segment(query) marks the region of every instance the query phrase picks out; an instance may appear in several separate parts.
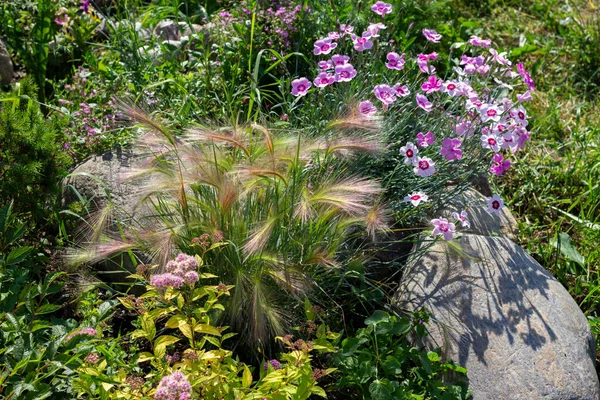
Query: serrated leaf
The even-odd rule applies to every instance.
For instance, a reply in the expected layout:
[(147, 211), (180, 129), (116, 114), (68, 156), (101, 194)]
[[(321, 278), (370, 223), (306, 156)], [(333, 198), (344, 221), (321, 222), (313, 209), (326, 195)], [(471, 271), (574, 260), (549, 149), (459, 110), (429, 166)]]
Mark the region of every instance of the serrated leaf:
[(5, 316), (8, 321), (14, 330), (15, 331), (19, 331), (20, 327), (20, 325), (18, 321), (15, 316), (11, 313), (5, 313)]
[(46, 304), (42, 306), (37, 310), (36, 314), (48, 314), (56, 311), (62, 307), (59, 305), (50, 304)]

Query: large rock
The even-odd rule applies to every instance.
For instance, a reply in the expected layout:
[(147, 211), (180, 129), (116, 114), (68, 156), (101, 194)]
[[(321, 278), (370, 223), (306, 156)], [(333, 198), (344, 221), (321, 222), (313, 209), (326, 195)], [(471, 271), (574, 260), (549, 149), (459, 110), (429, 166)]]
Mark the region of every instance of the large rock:
[(12, 61), (8, 52), (3, 42), (0, 39), (0, 85), (7, 85), (11, 83), (14, 77), (14, 70)]
[(164, 41), (167, 40), (175, 40), (175, 41), (179, 39), (181, 35), (181, 29), (179, 25), (172, 20), (163, 20), (156, 25), (154, 29), (154, 34), (159, 37)]
[(585, 317), (564, 287), (522, 249), (507, 238), (463, 235), (453, 245), (439, 240), (429, 247), (424, 241), (413, 254), (421, 254), (408, 268), (394, 301), (400, 309), (415, 310), (425, 307), (433, 316), (427, 345), (442, 348), (446, 358), (452, 359), (468, 369), (468, 380), (475, 400), (502, 399), (599, 399), (599, 385), (594, 363), (595, 344)]

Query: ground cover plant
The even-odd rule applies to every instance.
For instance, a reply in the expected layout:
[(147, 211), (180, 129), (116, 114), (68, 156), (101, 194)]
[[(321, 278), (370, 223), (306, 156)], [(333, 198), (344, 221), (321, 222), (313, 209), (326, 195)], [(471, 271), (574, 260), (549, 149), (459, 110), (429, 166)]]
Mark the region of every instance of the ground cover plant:
[[(462, 0), (368, 2), (318, 1), (62, 1), (11, 1), (0, 6), (0, 34), (17, 68), (17, 81), (0, 96), (0, 299), (0, 394), (6, 398), (190, 399), (427, 398), (469, 398), (464, 369), (443, 358), (440, 350), (420, 346), (428, 317), (426, 309), (411, 315), (393, 312), (388, 301), (405, 262), (401, 251), (381, 270), (380, 252), (418, 240), (418, 232), (451, 241), (470, 225), (473, 207), (500, 214), (505, 203), (515, 210), (519, 220), (519, 241), (569, 289), (599, 336), (598, 211), (600, 162), (598, 148), (598, 12), (592, 3), (539, 0), (526, 5), (497, 0), (481, 5)], [(104, 209), (92, 210), (85, 198), (71, 205), (60, 204), (59, 187), (69, 167), (119, 145), (146, 155), (121, 179), (143, 185), (145, 195), (135, 201), (145, 213), (133, 220), (109, 201)], [(443, 214), (438, 210), (484, 176), (491, 181), (492, 195), (482, 204), (462, 204), (457, 213)], [(94, 276), (94, 265), (120, 252), (127, 261), (118, 270), (128, 283), (116, 285)]]

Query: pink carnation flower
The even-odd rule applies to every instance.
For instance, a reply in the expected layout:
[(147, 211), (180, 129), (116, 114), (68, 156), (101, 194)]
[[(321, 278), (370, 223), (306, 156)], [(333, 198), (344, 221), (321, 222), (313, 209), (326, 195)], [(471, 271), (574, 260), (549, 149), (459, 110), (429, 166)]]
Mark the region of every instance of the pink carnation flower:
[(522, 102), (531, 101), (532, 99), (531, 93), (528, 89), (525, 93), (521, 94), (517, 94), (517, 98), (518, 102)]
[(403, 69), (405, 64), (405, 59), (404, 61), (405, 54), (399, 55), (400, 54), (393, 52), (389, 52), (386, 57), (387, 61), (385, 65), (389, 69), (401, 70)]
[(429, 158), (422, 158), (418, 157), (414, 165), (414, 172), (418, 175), (422, 177), (427, 177), (433, 175), (435, 172), (435, 163)]
[(458, 82), (454, 81), (447, 81), (443, 83), (442, 93), (443, 92), (447, 94), (452, 97), (456, 97), (456, 96), (460, 95)]
[(470, 228), (471, 224), (467, 217), (468, 217), (466, 210), (462, 210), (460, 214), (456, 212), (452, 212), (452, 218), (460, 222), (462, 227), (465, 228)]
[(486, 48), (490, 47), (491, 43), (491, 39), (485, 39), (485, 40), (475, 35), (472, 35), (469, 40), (468, 42), (472, 45), (478, 47), (482, 47)]
[(422, 202), (427, 202), (428, 200), (428, 196), (422, 192), (418, 191), (420, 192), (414, 192), (406, 196), (405, 195), (404, 201), (412, 203), (412, 205), (416, 207), (417, 206)]
[(435, 30), (425, 29), (423, 29), (422, 33), (428, 41), (435, 43), (439, 43), (442, 37), (442, 35), (437, 33)]
[(361, 37), (351, 34), (351, 38), (353, 41), (354, 45), (354, 49), (357, 51), (362, 51), (370, 49), (373, 47), (373, 43), (370, 39), (371, 37), (371, 33), (364, 31)]
[(314, 44), (314, 54), (317, 55), (324, 54), (324, 55), (328, 54), (334, 49), (337, 47), (337, 43), (333, 42), (331, 38), (324, 38), (326, 39), (321, 39), (316, 41)]
[(392, 89), (395, 90), (397, 96), (404, 97), (408, 96), (410, 93), (410, 91), (407, 85), (402, 85), (402, 86), (398, 83), (399, 84), (395, 84)]
[(318, 63), (318, 67), (323, 70), (328, 70), (333, 68), (334, 66), (332, 60), (328, 60), (326, 61), (319, 61)]
[(376, 97), (385, 104), (388, 105), (392, 103), (396, 100), (396, 91), (387, 84), (382, 84), (374, 87), (373, 91)]
[(462, 150), (459, 149), (462, 143), (459, 138), (445, 138), (442, 143), (442, 147), (440, 151), (441, 155), (443, 155), (449, 161), (461, 159), (462, 157)]
[(499, 106), (492, 104), (484, 104), (479, 108), (479, 112), (481, 116), (482, 122), (492, 121), (496, 122), (500, 121), (502, 112), (503, 110)]
[(380, 23), (372, 23), (368, 26), (367, 31), (372, 35), (370, 36), (374, 38), (379, 37), (379, 30), (382, 30), (387, 28), (383, 23), (379, 22)]
[(430, 220), (434, 227), (432, 234), (435, 235), (442, 235), (445, 240), (449, 240), (454, 237), (455, 229), (455, 224), (450, 222), (445, 218), (441, 218), (437, 219)]
[(314, 80), (314, 82), (315, 86), (320, 88), (325, 87), (335, 82), (335, 76), (332, 74), (324, 72), (321, 72)]
[(344, 65), (348, 63), (351, 57), (344, 55), (334, 54), (336, 55), (333, 55), (330, 62), (334, 65), (332, 66)]
[(375, 13), (381, 16), (385, 16), (386, 14), (390, 14), (392, 11), (392, 5), (388, 3), (386, 3), (382, 1), (377, 1), (371, 8)]
[(426, 81), (422, 84), (421, 89), (427, 94), (437, 91), (439, 91), (442, 87), (442, 80), (437, 78), (437, 77), (433, 75), (429, 77), (427, 81)]
[(359, 110), (361, 114), (367, 116), (371, 116), (377, 113), (377, 111), (376, 107), (374, 107), (370, 101), (362, 101), (359, 106)]
[(504, 160), (504, 158), (502, 154), (498, 153), (493, 156), (493, 163), (490, 167), (490, 172), (494, 174), (494, 175), (501, 176), (510, 168), (511, 164), (510, 160)]
[(483, 134), (481, 137), (482, 146), (483, 148), (487, 148), (497, 153), (498, 152), (500, 151), (501, 144), (498, 137), (496, 135), (492, 134)]
[(492, 197), (487, 199), (488, 207), (487, 211), (491, 213), (495, 213), (499, 216), (502, 212), (502, 208), (504, 207), (504, 203), (502, 199), (496, 194), (495, 193)]
[(428, 100), (426, 96), (417, 93), (416, 98), (417, 106), (421, 108), (427, 112), (430, 112), (432, 109), (432, 103)]
[(408, 142), (406, 145), (400, 148), (400, 152), (405, 158), (404, 163), (414, 165), (417, 159), (417, 155), (419, 151), (417, 147), (412, 143)]
[(292, 92), (291, 90), (292, 95), (297, 96), (305, 96), (312, 85), (311, 83), (308, 79), (304, 78), (300, 78), (292, 81)]
[(357, 72), (354, 67), (350, 64), (344, 64), (342, 65), (337, 65), (335, 68), (335, 78), (336, 82), (348, 82), (352, 80), (357, 74)]
[(433, 132), (430, 131), (425, 134), (421, 133), (423, 132), (419, 132), (416, 137), (417, 143), (419, 146), (424, 148), (429, 146), (433, 144), (434, 142), (434, 136)]

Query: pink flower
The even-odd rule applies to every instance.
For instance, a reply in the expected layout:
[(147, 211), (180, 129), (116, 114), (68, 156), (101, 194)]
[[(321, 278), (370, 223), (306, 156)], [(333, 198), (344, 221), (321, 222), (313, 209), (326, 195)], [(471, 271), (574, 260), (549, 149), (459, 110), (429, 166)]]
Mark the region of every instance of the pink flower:
[(189, 400), (192, 392), (192, 387), (184, 374), (180, 372), (175, 372), (170, 375), (163, 377), (160, 382), (154, 395), (154, 400)]
[(398, 53), (393, 52), (389, 52), (386, 57), (387, 61), (386, 66), (389, 69), (401, 70), (403, 69), (405, 64), (405, 59), (404, 61), (405, 54), (399, 55), (398, 54)]
[(182, 287), (185, 283), (183, 278), (177, 275), (170, 273), (163, 274), (152, 275), (150, 284), (158, 289), (165, 289), (169, 287), (178, 288)]
[(388, 28), (382, 23), (380, 22), (375, 24), (371, 23), (367, 29), (368, 33), (369, 32), (373, 38), (379, 37), (379, 33), (378, 35), (379, 30), (382, 30)]
[(351, 34), (351, 38), (353, 41), (354, 45), (354, 49), (358, 51), (362, 51), (370, 49), (373, 47), (373, 43), (370, 39), (371, 37), (371, 33), (364, 31), (361, 37), (359, 37), (353, 34)]
[(442, 88), (442, 80), (437, 78), (437, 77), (433, 75), (429, 77), (427, 81), (422, 84), (421, 89), (426, 93), (428, 94), (433, 92), (438, 91)]
[(399, 82), (398, 84), (395, 84), (392, 89), (395, 90), (397, 96), (404, 97), (408, 96), (410, 93), (410, 91), (407, 85), (400, 86)]
[(336, 54), (337, 55), (333, 55), (331, 60), (330, 62), (334, 65), (332, 66), (344, 65), (348, 63), (350, 59), (350, 57), (349, 56)]
[(468, 215), (465, 209), (460, 214), (456, 212), (452, 212), (452, 218), (453, 218), (458, 221), (460, 221), (462, 227), (466, 228), (470, 228), (471, 225), (467, 218)]
[(422, 33), (428, 41), (435, 43), (439, 43), (442, 37), (442, 35), (437, 33), (435, 30), (425, 29), (423, 29)]
[(442, 143), (442, 147), (440, 151), (441, 155), (443, 155), (449, 161), (461, 159), (462, 157), (462, 150), (459, 149), (462, 143), (459, 138), (445, 138)]
[(367, 116), (371, 116), (377, 113), (377, 109), (374, 107), (370, 101), (362, 101), (359, 106), (359, 110), (361, 114)]
[(524, 83), (528, 86), (530, 90), (534, 89), (535, 84), (529, 73), (526, 71), (522, 63), (518, 63), (520, 64), (517, 64), (517, 72), (523, 79)]
[(336, 40), (340, 38), (340, 34), (337, 32), (329, 32), (328, 34), (328, 38), (334, 40)]
[(417, 144), (421, 147), (425, 148), (433, 144), (434, 142), (434, 136), (433, 132), (430, 131), (425, 134), (421, 133), (423, 132), (419, 132), (416, 137), (417, 141)]
[(422, 202), (427, 202), (428, 200), (428, 196), (422, 192), (418, 191), (420, 192), (414, 192), (410, 194), (407, 197), (406, 195), (403, 201), (412, 203), (412, 205), (416, 207), (417, 206)]
[(491, 43), (491, 39), (485, 39), (485, 40), (477, 36), (473, 35), (472, 35), (469, 40), (468, 42), (472, 45), (478, 47), (482, 47), (486, 48), (490, 47)]
[(507, 52), (499, 53), (494, 49), (490, 47), (489, 51), (492, 56), (492, 60), (499, 64), (506, 66), (510, 66), (511, 63), (506, 57)]
[(392, 11), (392, 5), (388, 3), (386, 3), (382, 1), (377, 1), (371, 8), (375, 13), (383, 17), (384, 16), (391, 13)]
[(292, 92), (291, 90), (292, 95), (297, 96), (305, 96), (312, 85), (311, 83), (308, 79), (304, 78), (300, 78), (292, 81)]
[(334, 65), (333, 64), (332, 60), (329, 60), (325, 61), (319, 61), (318, 63), (318, 67), (323, 70), (327, 70), (332, 69)]
[(357, 72), (354, 67), (350, 64), (339, 65), (335, 66), (335, 82), (348, 82), (352, 80), (357, 74)]
[(532, 99), (531, 93), (528, 89), (526, 92), (522, 94), (518, 94), (517, 97), (518, 102), (522, 102), (531, 101)]
[(382, 84), (374, 87), (373, 91), (376, 97), (385, 104), (388, 105), (392, 103), (396, 100), (396, 91), (387, 84)]
[(455, 133), (460, 136), (467, 135), (465, 136), (469, 137), (473, 136), (474, 132), (472, 128), (472, 122), (466, 119), (463, 119), (458, 122), (455, 127)]
[(317, 55), (323, 54), (325, 55), (330, 53), (331, 51), (337, 47), (337, 43), (333, 42), (330, 38), (324, 38), (326, 39), (321, 39), (316, 41), (314, 44), (314, 54)]
[(491, 213), (495, 213), (498, 215), (500, 215), (504, 206), (504, 203), (502, 199), (496, 194), (495, 193), (492, 197), (487, 199), (488, 207), (487, 211)]
[(500, 151), (500, 147), (501, 143), (500, 144), (499, 139), (496, 135), (492, 134), (488, 134), (490, 135), (483, 134), (481, 137), (482, 146), (483, 148), (487, 148), (497, 153), (498, 152)]
[(185, 273), (184, 278), (185, 282), (191, 285), (192, 285), (199, 280), (199, 276), (197, 272), (195, 271), (189, 271)]
[(422, 177), (427, 177), (435, 173), (435, 163), (429, 158), (422, 158), (418, 157), (414, 165), (414, 172), (418, 175)]
[(504, 172), (505, 172), (510, 168), (511, 164), (510, 160), (504, 160), (503, 155), (498, 153), (493, 156), (493, 163), (491, 167), (490, 165), (490, 172), (498, 176), (502, 176)]
[(528, 126), (527, 116), (527, 112), (525, 108), (520, 105), (510, 110), (510, 116), (513, 117), (516, 123), (524, 127)]
[(427, 112), (430, 112), (432, 109), (432, 103), (428, 100), (426, 96), (417, 93), (416, 98), (417, 106), (421, 108)]
[(496, 122), (500, 121), (502, 112), (502, 109), (498, 106), (491, 104), (484, 104), (478, 108), (481, 116), (482, 122), (486, 122), (490, 120)]
[(314, 83), (316, 87), (321, 87), (319, 88), (325, 87), (335, 82), (335, 76), (332, 74), (324, 72), (322, 72), (314, 79)]
[(354, 27), (350, 25), (341, 24), (340, 27), (340, 32), (342, 33), (342, 37), (343, 36), (347, 34), (351, 34), (354, 30)]
[(405, 158), (404, 163), (414, 165), (417, 159), (417, 155), (419, 151), (417, 147), (412, 143), (408, 142), (406, 145), (400, 148), (400, 152)]
[(434, 227), (432, 234), (435, 235), (443, 235), (444, 240), (449, 240), (454, 237), (455, 229), (455, 224), (451, 223), (445, 218), (441, 218), (437, 219), (430, 220)]
[(459, 95), (459, 87), (458, 82), (454, 81), (447, 81), (443, 83), (443, 86), (442, 91), (452, 97), (455, 97)]
[(437, 53), (433, 52), (429, 54), (418, 54), (417, 59), (417, 65), (418, 65), (421, 72), (429, 74), (434, 74), (436, 70), (435, 67), (429, 65), (429, 61), (432, 60), (437, 60)]

